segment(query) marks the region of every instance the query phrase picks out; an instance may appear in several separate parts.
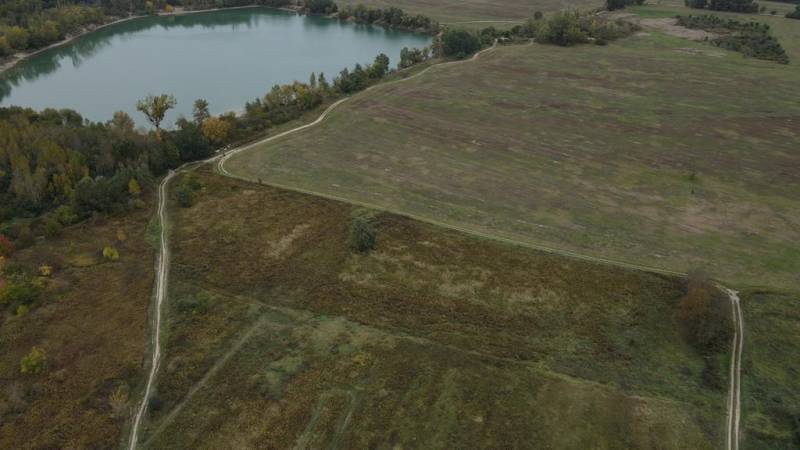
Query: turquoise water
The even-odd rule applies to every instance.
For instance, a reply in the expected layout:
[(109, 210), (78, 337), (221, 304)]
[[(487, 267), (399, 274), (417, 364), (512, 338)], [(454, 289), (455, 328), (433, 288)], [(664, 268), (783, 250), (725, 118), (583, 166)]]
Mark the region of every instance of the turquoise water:
[(387, 30), (377, 27), (346, 23), (321, 17), (299, 16), (290, 12), (264, 8), (248, 8), (176, 16), (143, 18), (117, 24), (83, 36), (64, 46), (49, 50), (26, 60), (0, 78), (0, 106), (17, 105), (41, 109), (47, 107), (74, 109), (93, 121), (108, 121), (115, 110), (127, 111), (139, 125), (145, 125), (145, 118), (135, 110), (136, 101), (149, 94), (171, 93), (178, 99), (178, 107), (169, 113), (164, 123), (171, 123), (181, 114), (190, 116), (193, 100), (203, 97), (209, 101), (212, 113), (242, 110), (245, 102), (264, 95), (275, 84), (289, 83), (295, 80), (307, 81), (312, 72), (324, 72), (329, 81), (345, 67), (351, 67), (356, 63), (369, 64), (381, 51), (390, 57), (392, 67), (396, 66), (402, 47), (422, 47), (430, 43), (429, 36)]

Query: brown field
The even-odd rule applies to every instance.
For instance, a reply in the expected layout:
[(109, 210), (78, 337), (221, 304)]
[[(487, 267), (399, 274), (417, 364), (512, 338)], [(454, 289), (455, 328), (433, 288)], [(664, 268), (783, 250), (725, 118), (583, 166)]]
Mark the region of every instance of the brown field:
[[(157, 384), (156, 405), (145, 424), (143, 441), (145, 448), (217, 448), (221, 446), (271, 448), (496, 448), (502, 446), (517, 448), (718, 448), (724, 434), (726, 355), (713, 363), (722, 385), (711, 389), (702, 381), (703, 359), (683, 341), (674, 317), (675, 302), (683, 290), (680, 280), (586, 263), (496, 243), (384, 213), (374, 213), (337, 202), (220, 177), (203, 170), (194, 175), (206, 186), (195, 207), (171, 209), (173, 259), (165, 357)], [(365, 255), (351, 253), (346, 244), (348, 224), (357, 213), (372, 216), (379, 236), (376, 249)]]
[[(26, 315), (20, 317), (5, 312), (0, 327), (0, 449), (113, 448), (119, 444), (140, 379), (142, 362), (147, 340), (147, 312), (151, 296), (153, 276), (153, 251), (145, 236), (152, 210), (148, 207), (120, 217), (89, 221), (68, 229), (58, 238), (42, 240), (14, 255), (8, 263), (24, 267), (33, 272), (42, 264), (53, 266), (53, 275), (47, 279), (44, 293)], [(20, 360), (35, 345), (46, 352), (46, 368), (42, 373), (34, 375), (20, 373)], [(119, 251), (120, 260), (106, 263), (100, 253), (105, 245), (112, 245)]]

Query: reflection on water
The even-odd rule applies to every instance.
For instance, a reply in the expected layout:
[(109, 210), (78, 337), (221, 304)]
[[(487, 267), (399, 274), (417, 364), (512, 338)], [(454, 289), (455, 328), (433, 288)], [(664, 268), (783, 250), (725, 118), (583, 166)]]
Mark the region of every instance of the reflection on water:
[[(341, 69), (357, 62), (368, 63), (378, 52), (385, 52), (396, 62), (401, 48), (427, 46), (428, 37), (384, 30), (376, 27), (348, 24), (319, 17), (298, 16), (290, 12), (260, 8), (251, 8), (162, 17), (145, 17), (116, 24), (78, 38), (66, 45), (47, 50), (24, 61), (0, 77), (0, 105), (16, 104), (38, 108), (47, 106), (75, 108), (94, 120), (106, 120), (114, 110), (132, 110), (135, 99), (152, 92), (171, 92), (179, 94), (179, 103), (184, 105), (183, 113), (195, 97), (216, 97), (216, 106), (241, 106), (246, 100), (263, 94), (272, 84), (307, 78), (311, 71), (326, 71), (330, 77)], [(222, 85), (230, 92), (226, 95), (219, 91)]]

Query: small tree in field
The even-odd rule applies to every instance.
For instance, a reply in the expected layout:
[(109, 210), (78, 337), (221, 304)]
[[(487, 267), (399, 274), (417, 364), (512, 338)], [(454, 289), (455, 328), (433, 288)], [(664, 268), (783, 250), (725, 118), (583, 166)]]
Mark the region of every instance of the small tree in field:
[(20, 362), (20, 372), (26, 374), (37, 374), (43, 371), (46, 363), (46, 356), (44, 351), (38, 347), (33, 347), (28, 355), (23, 357)]
[(359, 253), (364, 253), (374, 248), (376, 240), (376, 231), (370, 222), (365, 217), (357, 217), (352, 220), (350, 228), (349, 242), (350, 248)]

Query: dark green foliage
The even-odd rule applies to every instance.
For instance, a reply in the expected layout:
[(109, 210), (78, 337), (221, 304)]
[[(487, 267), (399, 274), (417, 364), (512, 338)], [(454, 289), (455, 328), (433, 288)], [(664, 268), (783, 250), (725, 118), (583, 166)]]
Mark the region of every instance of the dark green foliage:
[(713, 32), (720, 36), (712, 40), (712, 43), (725, 49), (739, 52), (747, 56), (786, 64), (790, 61), (787, 55), (776, 38), (771, 35), (769, 25), (757, 22), (742, 22), (732, 19), (724, 19), (711, 15), (691, 16), (677, 16), (678, 24), (688, 28), (701, 29)]
[(725, 11), (747, 13), (754, 13), (759, 11), (759, 4), (751, 0), (684, 0), (687, 7), (699, 9), (706, 9), (718, 11)]
[(568, 46), (592, 41), (601, 45), (613, 40), (628, 36), (640, 28), (636, 25), (619, 20), (609, 20), (603, 17), (579, 12), (578, 10), (562, 12), (545, 21), (531, 21), (517, 30), (523, 37), (535, 36), (536, 41), (540, 43)]
[(685, 296), (679, 301), (677, 315), (684, 327), (688, 341), (703, 355), (713, 355), (723, 350), (730, 340), (733, 332), (732, 310), (729, 298), (705, 278), (701, 276), (690, 275), (687, 281)]
[(800, 5), (798, 5), (794, 11), (787, 13), (785, 17), (787, 18), (794, 19), (800, 19)]
[(634, 5), (640, 5), (644, 4), (644, 0), (606, 0), (606, 8), (608, 11), (612, 11), (616, 10), (623, 9), (627, 6)]
[(480, 50), (481, 46), (480, 40), (475, 34), (461, 30), (446, 30), (441, 37), (442, 54), (446, 57), (453, 57), (457, 59), (462, 59)]
[(400, 8), (392, 7), (385, 9), (378, 9), (370, 8), (362, 4), (360, 4), (354, 7), (346, 6), (338, 10), (338, 17), (343, 20), (347, 20), (352, 19), (359, 23), (373, 24), (392, 28), (433, 33), (437, 32), (440, 24), (423, 15), (413, 15), (407, 14)]
[(357, 217), (352, 220), (350, 227), (349, 240), (349, 245), (351, 249), (357, 252), (364, 253), (374, 248), (376, 240), (376, 232), (374, 228), (367, 218), (363, 217)]
[(334, 13), (338, 11), (338, 7), (333, 0), (305, 0), (305, 7), (308, 12), (312, 14), (326, 14), (326, 15)]
[(398, 64), (398, 68), (403, 69), (425, 61), (430, 58), (430, 50), (426, 47), (422, 49), (412, 48), (414, 49), (402, 48), (400, 56), (400, 61)]
[(21, 271), (17, 272), (11, 272), (7, 270), (4, 276), (0, 276), (0, 280), (4, 280), (4, 284), (0, 284), (0, 306), (14, 309), (20, 305), (29, 305), (35, 301), (39, 296), (41, 290), (39, 286), (35, 283), (35, 279), (29, 275)]
[(190, 175), (185, 175), (181, 180), (175, 191), (176, 200), (181, 207), (186, 208), (193, 206), (196, 202), (196, 193), (202, 190), (204, 186), (194, 177)]

